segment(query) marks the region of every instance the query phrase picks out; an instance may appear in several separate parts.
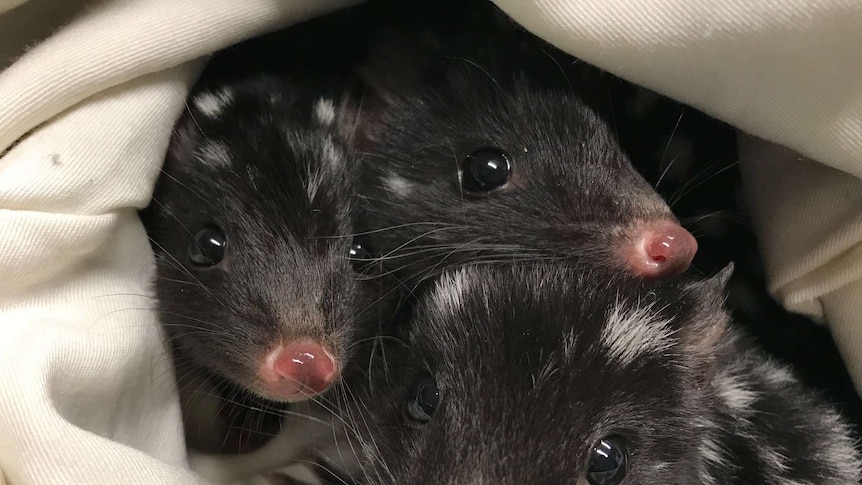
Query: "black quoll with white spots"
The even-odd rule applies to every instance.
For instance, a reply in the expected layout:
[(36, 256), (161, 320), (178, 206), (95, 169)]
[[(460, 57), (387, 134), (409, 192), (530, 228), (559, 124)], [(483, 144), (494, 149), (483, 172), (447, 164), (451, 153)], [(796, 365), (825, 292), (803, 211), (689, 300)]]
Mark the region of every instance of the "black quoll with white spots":
[[(328, 390), (338, 379), (351, 354), (355, 330), (377, 297), (378, 282), (366, 286), (357, 275), (361, 268), (361, 243), (352, 239), (356, 207), (352, 182), (355, 165), (338, 132), (345, 101), (341, 78), (332, 84), (310, 81), (246, 61), (242, 49), (215, 57), (188, 98), (188, 108), (177, 123), (151, 204), (142, 214), (157, 260), (156, 292), (161, 321), (173, 347), (179, 385), (183, 393), (189, 442), (205, 451), (245, 451), (242, 436), (221, 436), (223, 426), (260, 427), (269, 415), (262, 413), (246, 422), (236, 415), (224, 415), (229, 403), (242, 402), (280, 408), (312, 398)], [(201, 403), (214, 391), (224, 399), (210, 404), (210, 414), (205, 413)], [(221, 411), (221, 421), (212, 417)]]
[(666, 204), (633, 167), (616, 140), (603, 111), (607, 102), (598, 70), (575, 61), (532, 36), (495, 24), (485, 26), (441, 25), (379, 29), (358, 69), (367, 87), (354, 139), (363, 163), (359, 189), (370, 216), (361, 228), (368, 230), (385, 267), (402, 280), (420, 280), (457, 265), (519, 260), (563, 260), (593, 263), (643, 277), (660, 278), (686, 271), (698, 247), (695, 238), (681, 226)]
[(352, 398), (343, 403), (353, 430), (344, 453), (357, 452), (363, 463), (353, 476), (365, 483), (625, 485), (646, 484), (758, 484), (773, 485), (858, 484), (861, 462), (844, 422), (824, 401), (801, 386), (789, 370), (769, 360), (729, 323), (723, 304), (723, 289), (732, 270), (728, 268), (713, 278), (699, 281), (673, 279), (661, 281), (579, 272), (557, 265), (536, 265), (468, 267), (443, 274), (420, 300), (411, 324), (374, 359), (371, 377), (350, 380)]

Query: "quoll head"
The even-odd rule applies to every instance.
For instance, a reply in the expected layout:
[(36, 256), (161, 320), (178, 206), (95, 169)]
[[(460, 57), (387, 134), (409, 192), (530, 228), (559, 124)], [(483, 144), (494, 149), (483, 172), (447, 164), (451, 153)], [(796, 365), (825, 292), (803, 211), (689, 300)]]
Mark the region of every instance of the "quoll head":
[(469, 267), (444, 274), (421, 300), (401, 343), (392, 343), (384, 360), (397, 363), (353, 386), (347, 414), (358, 438), (353, 444), (364, 460), (363, 471), (370, 483), (511, 484), (531, 483), (578, 485), (698, 484), (704, 458), (699, 418), (710, 413), (712, 395), (705, 390), (713, 372), (713, 352), (720, 345), (726, 322), (721, 291), (731, 270), (700, 283), (664, 282), (661, 286), (636, 278), (603, 278), (550, 265)]
[(679, 224), (667, 205), (632, 166), (614, 136), (602, 109), (607, 102), (593, 68), (576, 64), (543, 43), (507, 31), (497, 35), (492, 32), (487, 35), (453, 34), (442, 40), (420, 36), (386, 36), (360, 70), (367, 85), (356, 139), (364, 164), (361, 188), (371, 215), (369, 226), (388, 265), (403, 275), (410, 273), (429, 276), (463, 262), (560, 259), (593, 262), (645, 278), (664, 278), (686, 271), (698, 247), (695, 238)]
[(351, 181), (352, 159), (336, 134), (341, 98), (324, 94), (312, 95), (284, 79), (262, 75), (220, 84), (215, 82), (199, 86), (190, 97), (188, 109), (177, 123), (152, 203), (142, 215), (158, 261), (156, 287), (162, 321), (177, 350), (178, 366), (192, 361), (265, 398), (277, 401), (297, 401), (327, 390), (338, 378), (349, 355), (357, 313), (359, 287), (355, 271), (367, 244), (352, 240), (355, 205)]

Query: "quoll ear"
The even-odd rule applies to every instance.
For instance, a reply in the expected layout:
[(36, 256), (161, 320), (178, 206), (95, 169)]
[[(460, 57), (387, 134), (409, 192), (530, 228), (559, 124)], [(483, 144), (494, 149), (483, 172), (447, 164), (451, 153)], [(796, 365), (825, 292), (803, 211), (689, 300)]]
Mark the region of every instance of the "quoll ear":
[(440, 40), (430, 32), (420, 33), (414, 36), (406, 36), (391, 30), (383, 29), (371, 44), (370, 55), (357, 66), (357, 72), (373, 96), (392, 101), (402, 93), (409, 92), (423, 80), (434, 64), (434, 60), (441, 54), (442, 46)]
[(359, 85), (358, 92), (345, 111), (345, 128), (353, 145), (360, 149), (379, 140), (386, 131), (386, 125), (390, 116), (396, 118), (407, 97), (415, 97), (419, 91), (419, 84), (428, 83), (438, 69), (434, 69), (435, 65), (439, 67), (442, 47), (437, 37), (430, 34), (420, 34), (413, 36), (405, 36), (393, 31), (385, 29), (378, 33), (368, 50), (368, 55), (356, 63), (353, 69)]
[(707, 385), (711, 380), (714, 374), (716, 357), (727, 337), (731, 316), (725, 305), (725, 293), (734, 269), (734, 264), (730, 263), (713, 276), (690, 284), (684, 289), (686, 300), (691, 306), (691, 317), (680, 333), (681, 341), (687, 355), (691, 357), (691, 364), (697, 380), (701, 385)]
[(702, 293), (705, 295), (712, 295), (723, 300), (727, 289), (728, 284), (733, 274), (735, 267), (733, 262), (730, 262), (716, 274), (708, 278), (693, 283), (688, 286), (691, 291)]

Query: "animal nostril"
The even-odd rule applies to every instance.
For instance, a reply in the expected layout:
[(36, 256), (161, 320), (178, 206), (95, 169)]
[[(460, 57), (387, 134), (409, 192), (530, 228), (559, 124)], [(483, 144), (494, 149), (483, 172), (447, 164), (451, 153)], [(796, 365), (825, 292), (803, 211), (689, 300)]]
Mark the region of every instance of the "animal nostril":
[(268, 394), (287, 401), (297, 401), (325, 392), (334, 381), (337, 375), (337, 366), (334, 358), (322, 345), (312, 342), (301, 342), (280, 345), (267, 356), (260, 370), (260, 375), (267, 387)]
[(663, 255), (659, 254), (657, 255), (655, 255), (651, 256), (654, 261), (658, 263), (664, 263), (667, 261), (667, 257)]
[(697, 251), (698, 245), (696, 239), (685, 229), (675, 222), (666, 221), (660, 223), (648, 225), (641, 232), (635, 240), (634, 247), (630, 248), (628, 256), (628, 261), (635, 273), (643, 277), (660, 278), (680, 274), (688, 269)]

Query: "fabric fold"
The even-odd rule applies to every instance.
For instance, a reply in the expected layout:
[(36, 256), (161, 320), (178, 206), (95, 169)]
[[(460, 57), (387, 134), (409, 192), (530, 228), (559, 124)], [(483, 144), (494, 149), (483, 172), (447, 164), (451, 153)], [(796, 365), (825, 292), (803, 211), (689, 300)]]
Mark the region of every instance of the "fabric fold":
[(173, 372), (155, 311), (151, 288), (155, 262), (136, 210), (148, 204), (175, 121), (185, 107), (185, 97), (209, 53), (247, 38), (277, 29), (351, 3), (337, 0), (186, 0), (143, 0), (80, 2), (30, 0), (0, 15), (0, 55), (0, 126), (0, 371), (0, 477), (12, 484), (192, 484), (205, 482), (189, 471)]
[[(353, 0), (0, 0), (0, 329), (0, 484), (186, 484), (203, 483), (188, 471), (172, 371), (152, 304), (153, 257), (135, 209), (147, 205), (174, 122), (184, 107), (185, 96), (207, 56), (222, 47), (357, 2)], [(862, 62), (856, 48), (862, 42), (862, 4), (856, 0), (493, 0), (519, 23), (566, 51), (622, 77), (703, 110), (754, 136), (742, 151), (743, 172), (773, 291), (784, 305), (829, 323), (858, 385), (862, 376), (860, 256), (862, 199), (858, 180), (862, 175)], [(768, 147), (766, 141), (786, 146), (801, 155)]]

